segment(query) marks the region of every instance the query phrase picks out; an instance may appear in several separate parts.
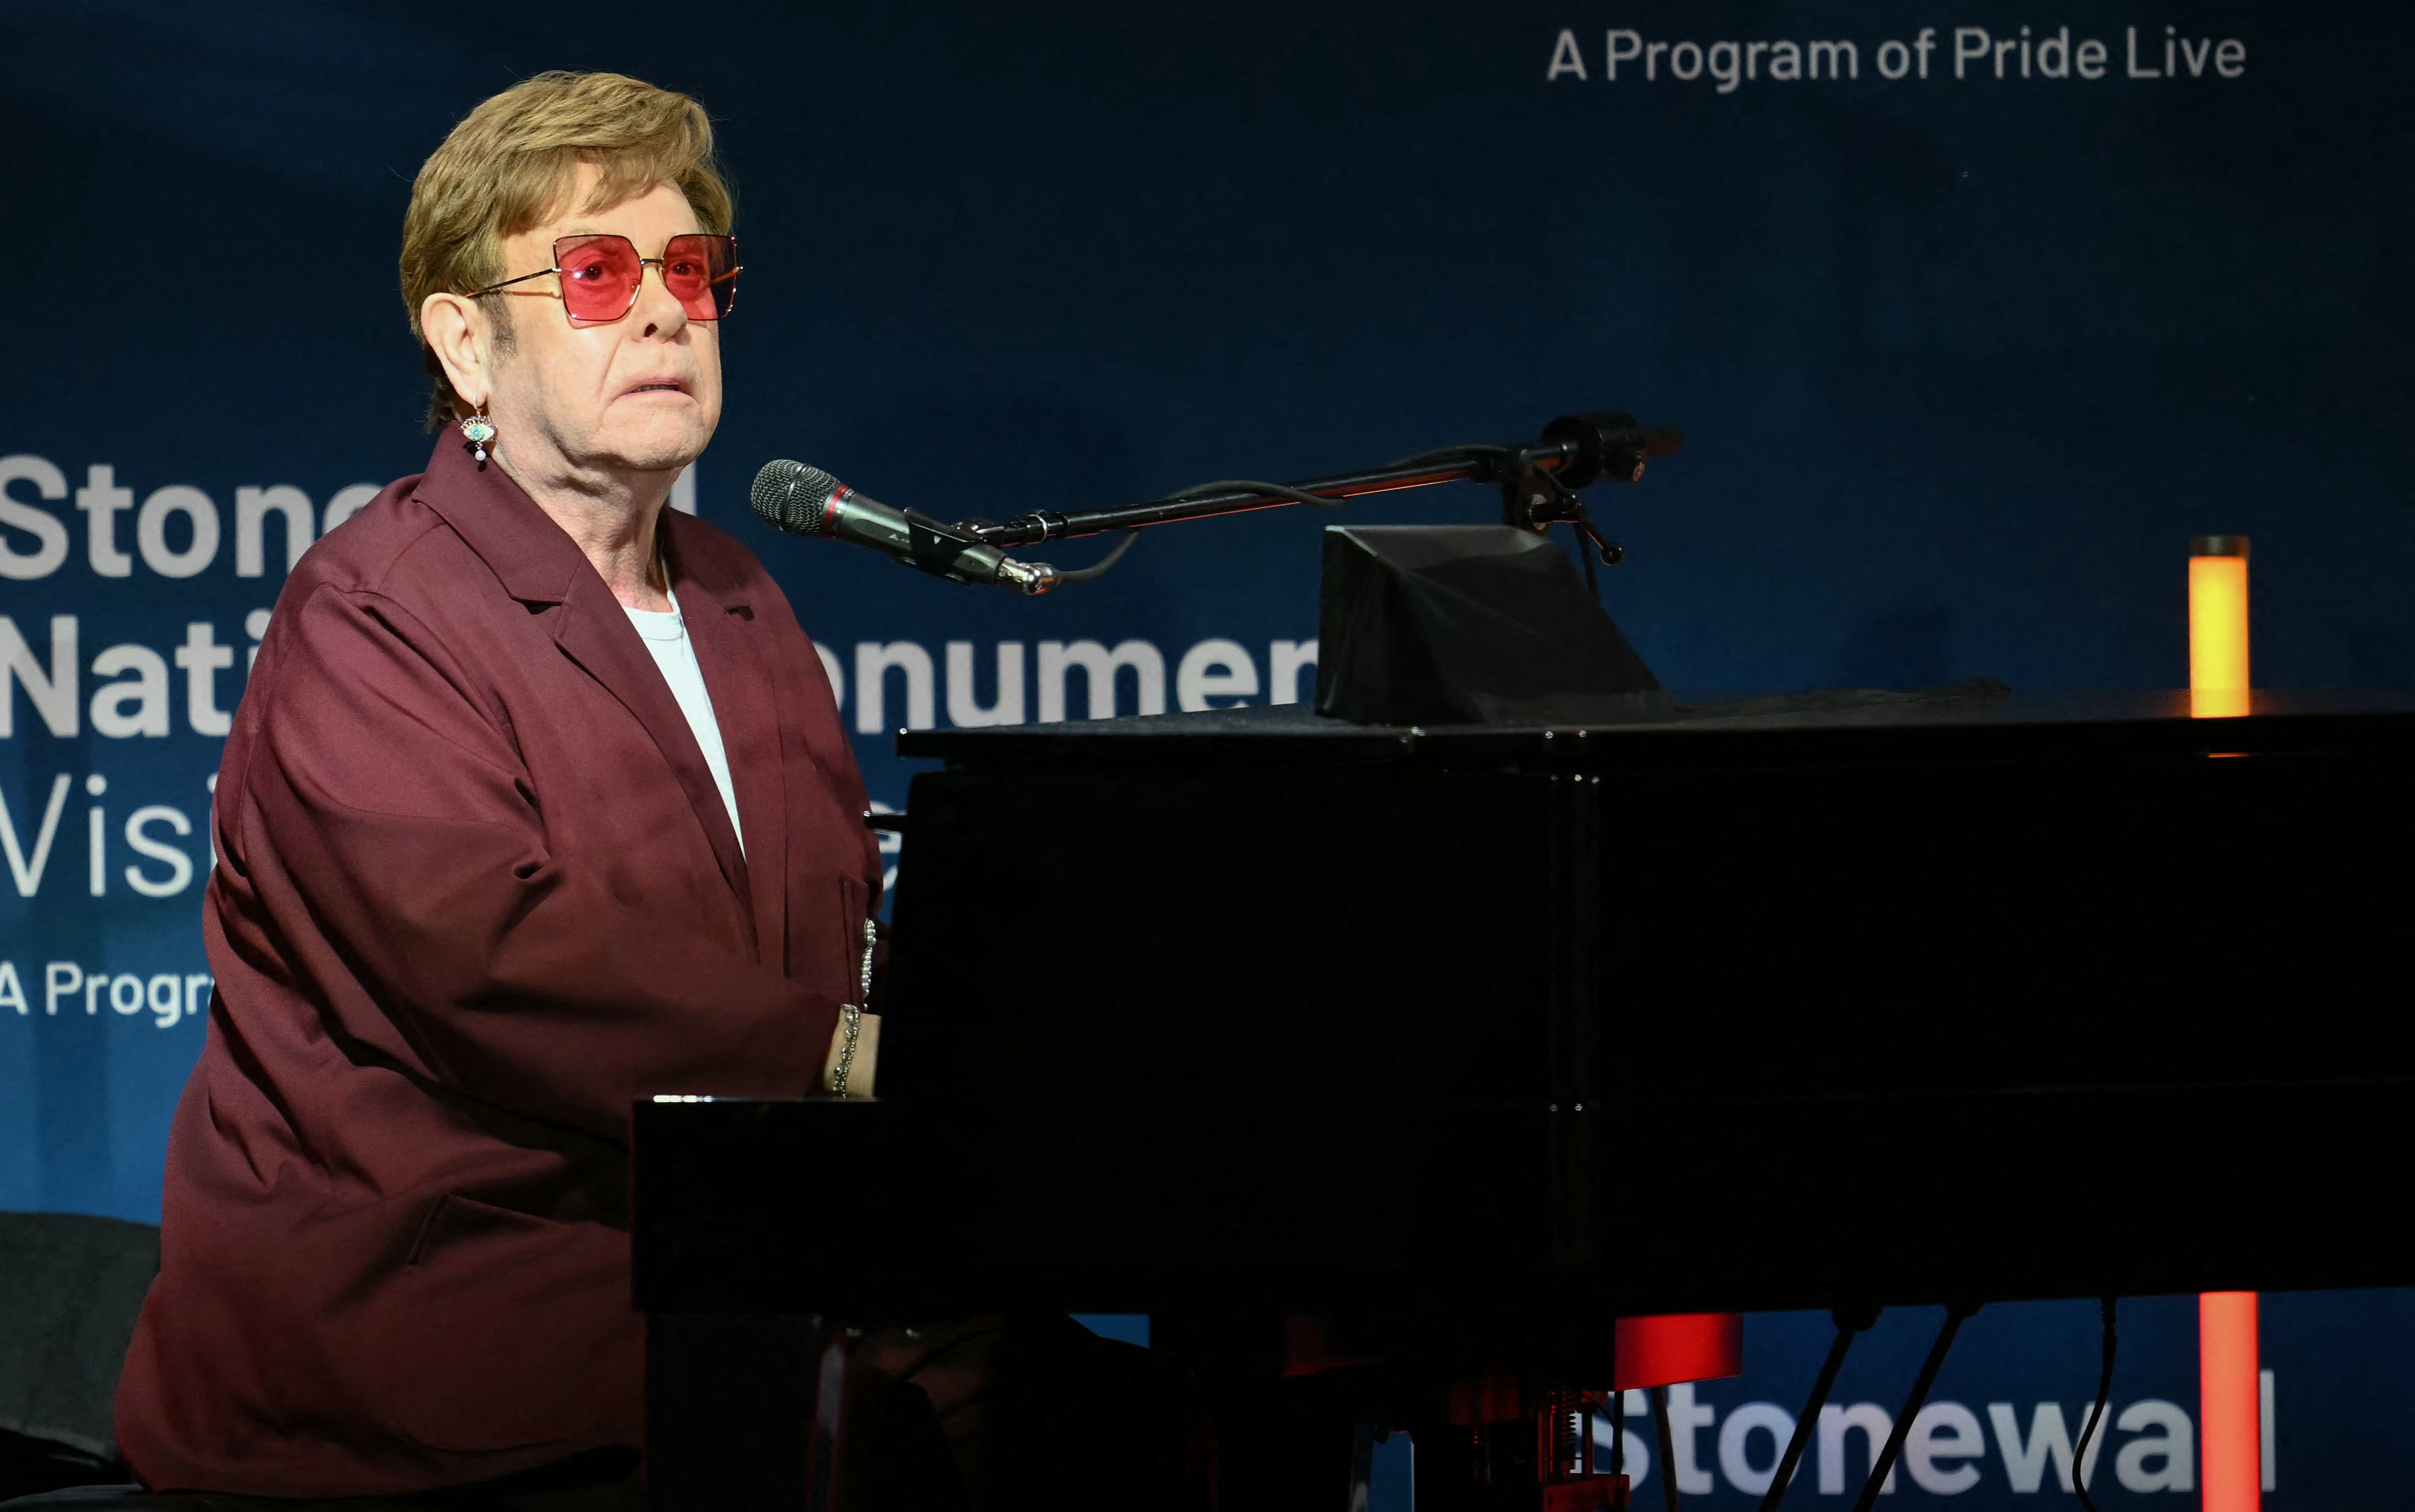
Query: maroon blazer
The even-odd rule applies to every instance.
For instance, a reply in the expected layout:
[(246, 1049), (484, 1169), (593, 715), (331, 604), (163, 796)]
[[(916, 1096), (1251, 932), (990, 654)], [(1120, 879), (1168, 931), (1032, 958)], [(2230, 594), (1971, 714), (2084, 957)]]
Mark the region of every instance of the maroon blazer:
[(660, 1093), (799, 1096), (814, 1089), (841, 1002), (851, 1000), (880, 872), (862, 786), (821, 666), (786, 599), (746, 549), (712, 526), (666, 511), (663, 551), (728, 749), (744, 854), (696, 741), (642, 640), (583, 553), (498, 467), (478, 471), (448, 435), (422, 476), (403, 479), (307, 554), (282, 591), (227, 744), (213, 807), (218, 858), (203, 921), (216, 990), (203, 1050), (175, 1114), (167, 1160), (161, 1268), (140, 1318), (117, 1400), (117, 1436), (146, 1485), (312, 1497), (398, 1491), (485, 1479), (598, 1447), (641, 1442), (642, 1333), (631, 1302), (625, 1157), (630, 1102)]

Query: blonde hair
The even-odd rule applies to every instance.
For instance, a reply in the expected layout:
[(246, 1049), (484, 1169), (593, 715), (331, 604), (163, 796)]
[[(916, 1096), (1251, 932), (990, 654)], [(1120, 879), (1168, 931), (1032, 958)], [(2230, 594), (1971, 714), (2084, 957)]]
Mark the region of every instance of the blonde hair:
[[(453, 419), (458, 397), (420, 327), (420, 305), (437, 292), (467, 293), (502, 279), (502, 242), (557, 215), (580, 163), (594, 163), (603, 173), (582, 210), (603, 210), (665, 183), (679, 188), (708, 232), (727, 233), (732, 225), (732, 199), (714, 154), (711, 122), (696, 100), (621, 74), (543, 72), (482, 102), (460, 122), (418, 171), (405, 221), (399, 265), (401, 292), (433, 386), (427, 421), (433, 431)], [(509, 324), (499, 321), (498, 339), (508, 351)], [(501, 296), (489, 296), (500, 318)]]

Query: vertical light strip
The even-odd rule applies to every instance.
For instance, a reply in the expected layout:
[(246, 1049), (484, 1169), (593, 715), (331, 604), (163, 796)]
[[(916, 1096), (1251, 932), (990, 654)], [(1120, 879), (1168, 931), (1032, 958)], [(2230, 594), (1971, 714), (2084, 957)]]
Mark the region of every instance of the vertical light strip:
[(2260, 1447), (2262, 1433), (2258, 1338), (2258, 1295), (2251, 1292), (2203, 1293), (2200, 1297), (2200, 1384), (2199, 1448), (2203, 1512), (2259, 1512), (2261, 1486)]
[[(2200, 1383), (2199, 1451), (2203, 1512), (2260, 1512), (2264, 1416), (2258, 1344), (2258, 1296), (2253, 1292), (2208, 1293), (2200, 1296)], [(2191, 541), (2188, 582), (2191, 695), (2193, 717), (2232, 717), (2248, 713), (2251, 681), (2247, 591), (2248, 540), (2240, 536), (2205, 536)]]
[(2194, 717), (2229, 717), (2247, 713), (2251, 682), (2247, 591), (2248, 539), (2242, 536), (2201, 536), (2191, 541), (2188, 581), (2191, 709)]
[(2259, 1445), (2261, 1490), (2269, 1492), (2277, 1489), (2274, 1401), (2274, 1374), (2269, 1368), (2259, 1370)]

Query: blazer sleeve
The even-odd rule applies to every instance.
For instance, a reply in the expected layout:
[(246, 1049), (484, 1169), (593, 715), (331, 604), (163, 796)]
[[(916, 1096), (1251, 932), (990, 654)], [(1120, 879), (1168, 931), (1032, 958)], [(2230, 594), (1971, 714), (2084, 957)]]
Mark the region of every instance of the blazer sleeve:
[(442, 639), (398, 604), (373, 592), (321, 586), (284, 627), (254, 751), (242, 784), (243, 807), (223, 864), (240, 871), (220, 899), (247, 895), (308, 971), (339, 1028), (478, 1101), (621, 1141), (631, 1100), (661, 1093), (795, 1097), (815, 1089), (839, 1006), (701, 933), (667, 930), (641, 906), (548, 850), (538, 802), (503, 718)]

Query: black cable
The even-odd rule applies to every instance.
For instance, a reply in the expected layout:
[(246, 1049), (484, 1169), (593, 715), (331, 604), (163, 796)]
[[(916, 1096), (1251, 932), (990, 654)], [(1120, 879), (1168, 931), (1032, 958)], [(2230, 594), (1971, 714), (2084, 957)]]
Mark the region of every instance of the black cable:
[(1321, 508), (1339, 508), (1344, 501), (1323, 497), (1287, 485), (1258, 480), (1235, 479), (1215, 481), (1194, 485), (1167, 496), (1169, 500), (1180, 500), (1228, 492), (1248, 492), (1269, 497), (1282, 498)]
[(1961, 1324), (1979, 1310), (1976, 1304), (1949, 1305), (1946, 1319), (1897, 1419), (1855, 1504), (1853, 1512), (1871, 1512), (1885, 1479), (1895, 1464), (1912, 1422), (1924, 1403)]
[(1104, 557), (1088, 567), (1073, 570), (1060, 570), (1056, 574), (1058, 583), (1069, 583), (1088, 581), (1102, 576), (1116, 564), (1136, 543), (1139, 536), (1137, 528), (1125, 531), (1122, 537)]
[(1647, 1393), (1654, 1420), (1663, 1483), (1663, 1501), (1665, 1512), (1680, 1512), (1680, 1494), (1673, 1454), (1673, 1440), (1665, 1386), (1652, 1386)]
[(1760, 1512), (1777, 1512), (1808, 1444), (1814, 1424), (1828, 1397), (1855, 1335), (1875, 1324), (1876, 1309), (1849, 1310), (1840, 1307), (1831, 1313), (1838, 1332), (1760, 1506)]
[(2108, 1296), (2101, 1300), (2102, 1335), (2100, 1381), (2094, 1403), (2075, 1452), (2072, 1469), (2075, 1489), (2084, 1512), (2096, 1512), (2087, 1489), (2088, 1446), (2108, 1406), (2118, 1342), (2116, 1325), (2117, 1297)]
[(1624, 1390), (1612, 1390), (1610, 1395), (1612, 1438), (1610, 1474), (1619, 1475), (1626, 1474), (1624, 1437), (1625, 1396)]

